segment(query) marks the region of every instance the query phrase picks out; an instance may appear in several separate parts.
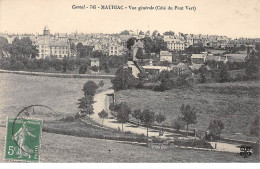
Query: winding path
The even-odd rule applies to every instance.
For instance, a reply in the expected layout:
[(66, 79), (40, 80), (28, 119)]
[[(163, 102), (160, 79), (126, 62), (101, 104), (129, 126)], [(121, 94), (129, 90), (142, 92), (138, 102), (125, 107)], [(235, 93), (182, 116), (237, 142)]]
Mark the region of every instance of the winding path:
[[(109, 104), (109, 99), (107, 95), (108, 94), (112, 94), (114, 91), (112, 89), (96, 94), (94, 97), (94, 101), (97, 101), (93, 104), (94, 112), (95, 112), (91, 117), (94, 121), (100, 124), (102, 124), (102, 120), (103, 119), (99, 118), (98, 113), (102, 111), (104, 109), (105, 111), (110, 112), (109, 108), (108, 110)], [(134, 125), (129, 123), (125, 123), (123, 127), (124, 132), (131, 132), (137, 134), (142, 134), (146, 135), (147, 133), (147, 128), (139, 126)], [(117, 130), (118, 128), (122, 129), (122, 124), (117, 122), (117, 120), (109, 113), (109, 115), (107, 119), (104, 119), (103, 125), (106, 127), (110, 128), (115, 129)], [(159, 132), (158, 130), (150, 129), (148, 131), (149, 136), (154, 136), (158, 137), (159, 136)], [(160, 137), (164, 138), (167, 136), (173, 135), (173, 133), (164, 132), (164, 136), (160, 136)]]
[[(102, 120), (103, 119), (99, 118), (98, 113), (102, 111), (103, 109), (108, 112), (111, 112), (108, 108), (110, 103), (107, 94), (111, 94), (115, 91), (111, 89), (106, 91), (99, 93), (94, 96), (94, 101), (97, 101), (93, 104), (94, 112), (95, 112), (91, 117), (94, 121), (100, 124), (102, 124)], [(216, 149), (216, 151), (223, 151), (228, 152), (239, 153), (240, 149), (238, 144), (233, 144), (218, 142), (210, 142), (210, 143), (214, 149), (215, 147), (215, 143), (217, 144)], [(124, 126), (124, 132), (131, 132), (137, 134), (142, 134), (146, 135), (147, 134), (147, 130), (145, 127), (139, 126), (134, 125), (129, 123), (125, 123)], [(117, 122), (117, 121), (111, 113), (109, 113), (108, 119), (104, 119), (103, 125), (106, 127), (110, 128), (115, 129), (117, 130), (118, 128), (122, 129), (122, 124)], [(169, 138), (176, 134), (173, 133), (165, 132), (163, 136), (159, 136), (159, 132), (160, 131), (149, 128), (148, 132), (149, 136), (154, 136), (162, 138)]]

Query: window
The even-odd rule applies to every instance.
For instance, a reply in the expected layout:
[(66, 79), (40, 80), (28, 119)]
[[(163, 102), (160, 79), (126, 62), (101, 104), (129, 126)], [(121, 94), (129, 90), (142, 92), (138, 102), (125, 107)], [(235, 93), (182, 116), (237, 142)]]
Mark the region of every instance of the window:
[(117, 47), (115, 47), (115, 50), (117, 50)]
[(111, 50), (113, 50), (113, 47), (111, 47)]

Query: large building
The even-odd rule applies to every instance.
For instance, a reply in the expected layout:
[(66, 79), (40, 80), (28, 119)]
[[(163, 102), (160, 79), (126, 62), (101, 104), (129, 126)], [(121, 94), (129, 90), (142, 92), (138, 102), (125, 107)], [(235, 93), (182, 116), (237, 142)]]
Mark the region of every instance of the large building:
[(45, 26), (43, 32), (43, 36), (49, 36), (50, 35), (50, 31), (48, 27), (49, 26)]
[(113, 55), (118, 56), (122, 54), (121, 50), (121, 46), (115, 43), (111, 43), (109, 46), (109, 56)]
[(172, 62), (172, 53), (171, 53), (167, 51), (161, 51), (160, 54), (160, 61), (165, 61)]
[(66, 41), (57, 40), (49, 39), (43, 39), (36, 42), (37, 49), (39, 50), (39, 55), (37, 57), (38, 59), (42, 58), (51, 57), (58, 57), (56, 58), (61, 59), (65, 57), (69, 57), (70, 55), (70, 46), (68, 42)]
[(35, 43), (39, 52), (37, 57), (35, 58), (39, 59), (49, 57), (56, 57), (59, 59), (61, 59), (65, 57), (69, 57), (70, 55), (70, 45), (67, 39), (55, 39), (55, 38), (51, 36), (49, 28), (46, 25), (43, 31), (43, 36), (39, 37)]

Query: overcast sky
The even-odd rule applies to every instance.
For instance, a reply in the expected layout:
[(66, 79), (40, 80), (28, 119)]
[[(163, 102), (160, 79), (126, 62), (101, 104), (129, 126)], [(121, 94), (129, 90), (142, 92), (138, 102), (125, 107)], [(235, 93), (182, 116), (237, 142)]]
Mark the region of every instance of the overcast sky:
[[(0, 0), (0, 31), (14, 33), (41, 33), (45, 25), (48, 25), (52, 33), (58, 32), (69, 33), (76, 31), (86, 33), (117, 33), (123, 30), (157, 30), (161, 32), (172, 30), (175, 32), (211, 34), (220, 35), (226, 35), (230, 37), (252, 37), (250, 38), (260, 37), (260, 0)], [(163, 6), (196, 6), (197, 10), (195, 12), (186, 10), (182, 11), (147, 11), (115, 10), (73, 10), (71, 5), (99, 5), (103, 5), (146, 6), (156, 5)]]

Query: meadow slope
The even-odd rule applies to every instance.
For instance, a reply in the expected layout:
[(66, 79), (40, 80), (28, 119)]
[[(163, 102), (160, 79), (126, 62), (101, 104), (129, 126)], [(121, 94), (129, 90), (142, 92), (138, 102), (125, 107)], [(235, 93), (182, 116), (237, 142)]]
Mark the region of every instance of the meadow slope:
[(180, 114), (180, 108), (182, 104), (189, 104), (196, 108), (197, 116), (197, 124), (190, 127), (206, 131), (208, 127), (211, 119), (221, 119), (224, 124), (223, 136), (231, 138), (236, 138), (244, 140), (254, 140), (257, 138), (250, 137), (249, 132), (251, 124), (256, 115), (260, 113), (260, 104), (259, 100), (260, 84), (259, 82), (250, 82), (228, 83), (220, 84), (222, 83), (202, 84), (196, 85), (191, 88), (185, 89), (175, 89), (163, 92), (157, 92), (149, 90), (137, 90), (135, 89), (120, 91), (116, 93), (116, 98), (117, 102), (127, 102), (133, 110), (136, 109), (145, 109), (147, 108), (152, 110), (156, 113), (166, 114), (167, 120), (162, 124), (170, 126), (175, 118)]

